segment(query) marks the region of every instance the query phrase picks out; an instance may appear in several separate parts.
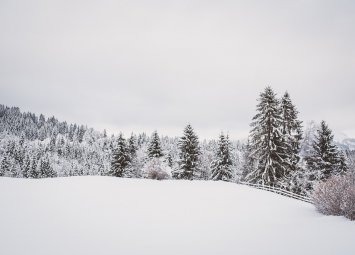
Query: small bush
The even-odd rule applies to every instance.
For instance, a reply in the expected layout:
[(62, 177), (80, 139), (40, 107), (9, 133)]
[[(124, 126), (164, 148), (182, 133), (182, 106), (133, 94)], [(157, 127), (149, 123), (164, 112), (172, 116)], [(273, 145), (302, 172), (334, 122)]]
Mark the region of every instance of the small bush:
[(147, 162), (143, 169), (143, 174), (145, 178), (159, 180), (169, 179), (170, 177), (169, 172), (169, 167), (163, 162), (158, 158), (154, 158)]
[(341, 215), (346, 217), (352, 220), (355, 220), (355, 179), (354, 175), (349, 174), (344, 176), (333, 176), (323, 182), (318, 183), (315, 187), (314, 191), (312, 194), (312, 198), (316, 207), (318, 211), (326, 215)]
[(160, 180), (169, 179), (169, 175), (167, 173), (154, 169), (155, 170), (151, 170), (148, 174), (147, 178), (151, 179)]

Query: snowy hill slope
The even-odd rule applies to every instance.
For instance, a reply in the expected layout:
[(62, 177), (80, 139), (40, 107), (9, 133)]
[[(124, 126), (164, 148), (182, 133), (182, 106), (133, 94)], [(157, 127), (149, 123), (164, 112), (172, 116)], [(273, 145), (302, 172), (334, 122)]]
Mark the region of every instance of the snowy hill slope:
[(231, 183), (194, 181), (160, 181), (124, 179), (105, 177), (73, 177), (37, 180), (0, 178), (0, 254), (13, 255), (89, 255), (94, 254), (111, 255), (176, 254), (180, 255), (191, 254), (197, 255), (220, 254), (261, 254), (265, 255), (292, 254), (325, 254), (355, 254), (355, 223), (340, 217), (329, 217), (318, 214), (312, 205), (275, 194)]

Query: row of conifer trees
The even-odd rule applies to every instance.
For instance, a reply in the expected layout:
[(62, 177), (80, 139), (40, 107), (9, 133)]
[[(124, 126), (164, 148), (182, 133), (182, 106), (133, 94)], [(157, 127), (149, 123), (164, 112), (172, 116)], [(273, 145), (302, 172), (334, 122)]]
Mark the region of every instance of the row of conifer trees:
[(303, 136), (302, 123), (298, 118), (298, 112), (287, 91), (282, 98), (278, 99), (276, 94), (271, 87), (266, 87), (258, 99), (257, 112), (252, 121), (250, 134), (247, 146), (245, 164), (243, 172), (242, 180), (249, 182), (267, 185), (279, 186), (293, 191), (297, 193), (307, 194), (313, 187), (314, 183), (324, 180), (333, 175), (339, 175), (343, 174), (347, 171), (347, 167), (344, 155), (334, 144), (332, 133), (325, 121), (322, 121), (317, 131), (316, 137), (312, 142), (310, 150), (305, 157), (301, 157), (300, 152)]
[[(172, 177), (176, 179), (187, 179), (185, 180), (201, 179), (200, 159), (201, 153), (198, 137), (190, 124), (185, 127), (183, 134), (178, 143), (179, 155), (178, 165), (172, 171)], [(134, 136), (132, 136), (126, 141), (121, 133), (118, 138), (117, 147), (113, 152), (112, 158), (110, 175), (118, 177), (132, 177), (140, 175), (136, 173), (138, 169), (134, 169), (134, 165), (136, 157), (137, 149)], [(215, 160), (212, 163), (212, 171), (211, 178), (215, 180), (231, 180), (233, 176), (232, 162), (230, 153), (231, 147), (228, 136), (221, 134), (218, 145), (218, 149)], [(147, 150), (147, 154), (148, 160), (161, 159), (168, 167), (173, 168), (173, 164), (171, 155), (164, 155), (158, 133), (155, 131), (152, 135)]]
[[(282, 187), (303, 194), (312, 189), (314, 183), (328, 178), (333, 175), (340, 175), (347, 171), (345, 159), (343, 155), (334, 144), (332, 132), (324, 121), (322, 121), (307, 157), (300, 157), (301, 142), (303, 138), (302, 122), (298, 118), (298, 112), (287, 91), (282, 98), (278, 99), (276, 94), (271, 87), (266, 87), (258, 99), (257, 112), (252, 120), (250, 133), (244, 156), (244, 165), (241, 180), (253, 183)], [(183, 179), (191, 180), (200, 178), (199, 164), (200, 150), (198, 138), (190, 124), (186, 126), (178, 145), (179, 150), (178, 163), (172, 170), (172, 178)], [(215, 156), (211, 163), (211, 169), (209, 179), (229, 181), (234, 180), (235, 173), (231, 156), (232, 147), (228, 136), (222, 133), (219, 138)], [(137, 150), (133, 136), (126, 142), (121, 133), (118, 139), (117, 147), (113, 153), (111, 169), (110, 174), (118, 177), (130, 176)], [(150, 159), (163, 157), (158, 133), (154, 131), (149, 144), (147, 154)], [(166, 159), (168, 167), (173, 167), (171, 160), (171, 155), (167, 155)]]

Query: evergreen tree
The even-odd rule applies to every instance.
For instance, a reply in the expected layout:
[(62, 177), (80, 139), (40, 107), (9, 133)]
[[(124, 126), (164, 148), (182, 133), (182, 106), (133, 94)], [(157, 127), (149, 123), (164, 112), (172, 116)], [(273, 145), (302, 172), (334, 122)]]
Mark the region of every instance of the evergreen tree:
[(137, 155), (136, 156), (138, 148), (137, 144), (137, 140), (134, 134), (132, 132), (131, 136), (128, 141), (128, 148), (131, 159), (134, 159)]
[(167, 163), (170, 168), (174, 167), (173, 166), (173, 161), (171, 153), (168, 153), (166, 160)]
[(243, 169), (242, 171), (240, 180), (243, 182), (247, 181), (247, 177), (249, 173), (253, 172), (255, 170), (255, 166), (257, 159), (253, 157), (252, 152), (252, 148), (249, 140), (248, 138), (247, 143), (244, 149), (243, 158)]
[(59, 156), (62, 156), (64, 154), (65, 146), (65, 141), (63, 137), (62, 137), (58, 140), (57, 145), (58, 143), (57, 148), (57, 152)]
[(287, 189), (293, 192), (294, 193), (305, 196), (309, 196), (308, 191), (307, 193), (308, 182), (307, 177), (308, 179), (307, 169), (298, 165), (297, 165), (295, 170), (291, 172), (289, 177)]
[(126, 140), (124, 139), (122, 134), (120, 134), (117, 141), (117, 146), (113, 153), (112, 157), (111, 168), (110, 174), (117, 177), (123, 177), (124, 173), (126, 169), (130, 164), (130, 157), (126, 142)]
[(5, 154), (1, 162), (1, 166), (0, 175), (1, 176), (5, 175), (5, 173), (10, 172), (11, 165), (9, 159), (8, 155)]
[(158, 135), (157, 131), (154, 131), (151, 138), (148, 148), (148, 157), (152, 159), (153, 158), (159, 158), (163, 156), (163, 155), (161, 147), (160, 139)]
[(287, 147), (287, 155), (290, 161), (291, 165), (291, 170), (295, 170), (296, 166), (300, 159), (299, 154), (300, 149), (300, 145), (302, 138), (302, 122), (298, 120), (298, 112), (296, 108), (293, 104), (287, 91), (283, 97), (281, 101), (281, 108), (282, 128), (282, 132), (285, 144)]
[(129, 166), (125, 169), (123, 177), (130, 178), (134, 178), (138, 177), (139, 165), (138, 166), (137, 151), (138, 149), (136, 136), (132, 133), (129, 139), (128, 140), (128, 148), (127, 148), (129, 155)]
[[(349, 169), (347, 162), (347, 160), (344, 152), (340, 151), (339, 152), (339, 165), (338, 169), (341, 174), (342, 174), (348, 171)], [(353, 170), (355, 170), (354, 168)]]
[(19, 170), (20, 170), (17, 164), (12, 163), (10, 167), (10, 176), (13, 177), (19, 177)]
[(199, 166), (200, 150), (198, 138), (190, 124), (188, 124), (184, 130), (184, 133), (180, 140), (178, 144), (179, 150), (179, 168), (173, 172), (173, 178), (193, 180), (192, 179), (198, 176), (199, 172)]
[(303, 177), (305, 173), (304, 169), (297, 165), (299, 164), (300, 158), (301, 141), (303, 137), (302, 122), (298, 120), (298, 112), (296, 108), (293, 104), (289, 95), (287, 91), (281, 99), (281, 108), (282, 128), (283, 140), (286, 147), (286, 156), (290, 164), (289, 174), (284, 177), (283, 180), (280, 180), (280, 184), (293, 192), (301, 194), (302, 188), (303, 190), (302, 183)]
[(251, 150), (252, 148), (251, 157), (252, 157), (257, 159), (256, 166), (246, 177), (247, 182), (259, 183), (269, 185), (279, 185), (278, 181), (288, 175), (290, 167), (290, 163), (287, 157), (287, 147), (285, 144), (282, 133), (280, 129), (282, 126), (282, 122), (281, 113), (279, 105), (279, 101), (271, 87), (266, 87), (263, 93), (260, 94), (259, 103), (257, 106), (257, 113), (254, 117), (251, 125), (252, 129), (250, 134), (251, 142)]
[(51, 135), (49, 146), (49, 150), (50, 152), (54, 152), (56, 147), (56, 138), (57, 138), (54, 134), (52, 137)]
[(19, 143), (20, 148), (23, 148), (25, 141), (25, 137), (24, 133), (22, 133), (20, 138)]
[(39, 173), (41, 178), (51, 178), (56, 177), (56, 174), (53, 169), (50, 163), (49, 158), (47, 155), (46, 156), (41, 158), (40, 162), (40, 166), (39, 167), (40, 173)]
[(24, 178), (28, 178), (31, 170), (31, 160), (29, 156), (30, 155), (26, 155), (24, 163), (24, 165), (23, 169), (22, 174)]
[(86, 131), (85, 127), (82, 125), (81, 125), (78, 130), (77, 132), (77, 136), (79, 143), (82, 143), (83, 141), (84, 136)]
[(31, 162), (31, 168), (29, 173), (28, 174), (28, 178), (39, 178), (40, 174), (37, 169), (37, 164), (38, 160), (36, 156), (33, 156)]
[(217, 152), (214, 159), (211, 164), (211, 179), (214, 180), (218, 180), (229, 181), (231, 180), (233, 176), (232, 167), (233, 164), (231, 158), (231, 150), (228, 136), (226, 137), (225, 137), (222, 132), (219, 139)]
[(16, 153), (16, 143), (14, 141), (11, 141), (7, 144), (6, 148), (6, 152), (5, 152), (8, 156), (10, 158), (14, 158)]
[(25, 150), (18, 145), (17, 144), (14, 151), (14, 155), (15, 163), (19, 164), (19, 167), (22, 168), (23, 166), (25, 155)]
[(322, 121), (320, 127), (317, 131), (316, 139), (313, 143), (313, 149), (310, 156), (306, 157), (307, 166), (309, 170), (309, 180), (310, 182), (322, 180), (327, 179), (332, 175), (336, 174), (340, 174), (346, 171), (346, 165), (344, 161), (344, 157), (342, 157), (337, 148), (334, 144), (332, 132), (324, 121)]

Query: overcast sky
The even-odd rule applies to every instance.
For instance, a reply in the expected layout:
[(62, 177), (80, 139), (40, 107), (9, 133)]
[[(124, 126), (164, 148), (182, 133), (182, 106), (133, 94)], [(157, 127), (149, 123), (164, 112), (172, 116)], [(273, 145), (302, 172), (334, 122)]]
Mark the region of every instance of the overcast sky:
[(49, 0), (0, 0), (0, 103), (49, 116), (54, 115), (60, 119), (78, 123), (115, 133), (122, 131), (126, 133), (158, 130), (161, 134), (180, 135), (184, 126), (190, 121), (201, 138), (214, 138), (224, 129), (235, 139), (247, 136), (251, 119), (255, 113), (258, 95), (268, 85), (272, 86), (280, 97), (287, 89), (300, 112), (300, 117), (304, 122), (325, 119), (333, 130), (355, 137), (355, 1), (328, 1), (239, 1), (233, 0), (199, 1), (182, 1), (152, 0), (148, 1), (68, 0), (53, 1)]

